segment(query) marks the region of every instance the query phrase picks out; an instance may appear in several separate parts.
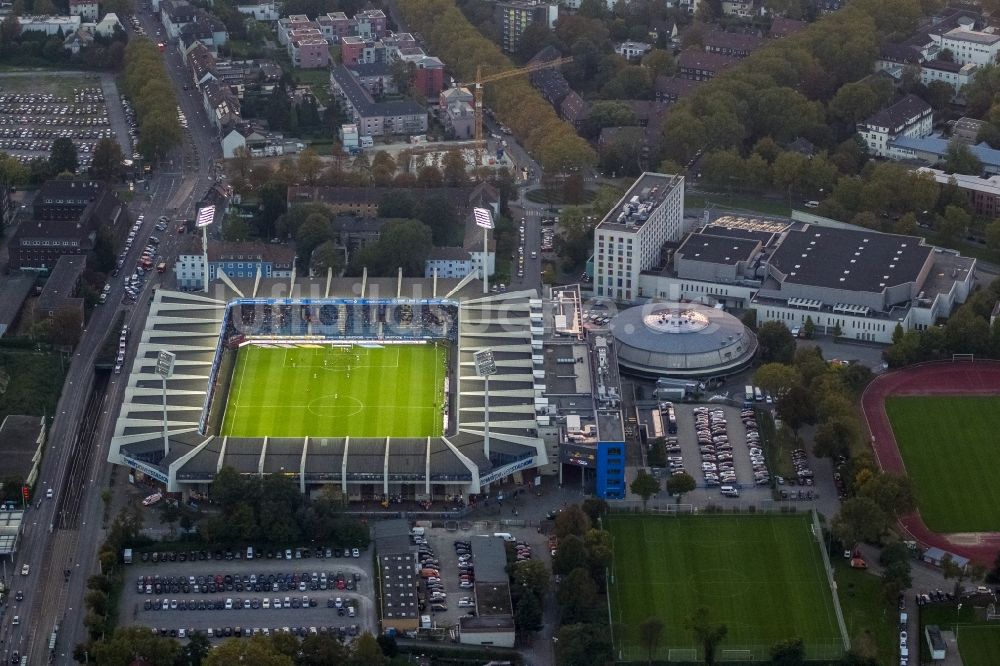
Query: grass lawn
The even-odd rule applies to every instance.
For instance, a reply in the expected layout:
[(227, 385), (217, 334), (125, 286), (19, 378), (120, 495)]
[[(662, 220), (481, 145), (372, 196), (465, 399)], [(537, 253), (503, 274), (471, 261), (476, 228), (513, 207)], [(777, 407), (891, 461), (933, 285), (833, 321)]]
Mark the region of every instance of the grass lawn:
[(637, 628), (647, 617), (658, 616), (666, 625), (659, 649), (660, 658), (667, 658), (669, 648), (695, 648), (695, 642), (684, 622), (698, 607), (707, 606), (714, 621), (725, 623), (729, 632), (718, 649), (753, 649), (757, 658), (766, 658), (771, 645), (788, 638), (802, 637), (811, 657), (823, 650), (833, 651), (822, 656), (836, 658), (843, 652), (831, 592), (824, 573), (819, 545), (811, 532), (811, 521), (806, 515), (707, 515), (676, 517), (612, 516), (607, 522), (614, 539), (614, 581), (610, 590), (616, 645), (627, 659), (646, 661), (646, 652), (638, 639)]
[(898, 609), (886, 600), (879, 577), (862, 570), (852, 569), (844, 558), (833, 558), (835, 577), (838, 587), (838, 594), (852, 646), (863, 653), (873, 655), (882, 665), (898, 664)]
[(703, 208), (707, 206), (716, 209), (725, 209), (753, 211), (770, 215), (787, 216), (791, 215), (791, 209), (783, 199), (775, 199), (766, 197), (749, 195), (736, 195), (721, 193), (702, 194), (685, 194), (685, 206), (692, 208)]
[[(533, 203), (559, 205), (572, 205), (567, 204), (563, 201), (563, 193), (561, 188), (539, 188), (541, 189), (530, 190), (525, 194), (525, 198)], [(592, 190), (584, 190), (583, 195), (583, 201), (578, 204), (573, 205), (582, 205), (590, 202), (596, 197), (596, 191)]]
[(964, 666), (996, 666), (1000, 661), (1000, 625), (993, 623), (988, 625), (968, 625), (959, 627), (957, 637), (959, 650)]
[(30, 75), (14, 76), (5, 76), (0, 83), (0, 90), (4, 93), (27, 93), (42, 94), (49, 93), (61, 97), (73, 98), (74, 89), (85, 88), (101, 88), (100, 80), (94, 73), (68, 73), (64, 75), (50, 74), (33, 70), (23, 70), (12, 69), (9, 73), (22, 72), (30, 72)]
[(393, 345), (382, 348), (324, 346), (284, 348), (247, 345), (239, 350), (223, 422), (222, 434), (240, 437), (423, 437), (440, 435), (443, 430), (442, 406), (444, 398), (443, 386), (447, 348), (440, 345)]
[(64, 365), (58, 353), (12, 350), (0, 350), (0, 421), (9, 414), (17, 414), (52, 417), (62, 389), (64, 376)]
[(1000, 488), (993, 474), (993, 466), (996, 456), (996, 433), (1000, 431), (1000, 397), (889, 397), (886, 409), (909, 476), (913, 482), (921, 516), (930, 529), (940, 532), (979, 532), (1000, 530)]

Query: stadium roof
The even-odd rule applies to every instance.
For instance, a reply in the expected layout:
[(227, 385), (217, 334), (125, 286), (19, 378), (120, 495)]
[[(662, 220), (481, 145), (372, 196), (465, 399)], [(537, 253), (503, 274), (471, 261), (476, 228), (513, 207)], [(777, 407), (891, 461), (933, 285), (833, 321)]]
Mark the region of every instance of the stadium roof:
[[(305, 483), (340, 483), (345, 491), (348, 483), (364, 483), (384, 487), (401, 483), (420, 484), (429, 490), (430, 484), (461, 484), (467, 492), (474, 493), (484, 484), (499, 480), (507, 469), (533, 467), (547, 463), (543, 442), (538, 438), (534, 407), (535, 385), (532, 362), (533, 325), (529, 324), (534, 290), (481, 295), (482, 283), (469, 277), (462, 280), (408, 278), (231, 280), (225, 274), (205, 292), (157, 291), (138, 345), (116, 424), (108, 461), (139, 469), (176, 490), (179, 483), (209, 483), (222, 466), (229, 465), (246, 474), (282, 473), (295, 475), (304, 489)], [(461, 388), (453, 387), (455, 427), (440, 438), (240, 438), (200, 434), (199, 430), (222, 322), (228, 303), (241, 298), (447, 298), (457, 302), (459, 311), (457, 382)], [(498, 372), (490, 380), (490, 447), (492, 461), (484, 455), (484, 381), (476, 375), (472, 353), (486, 347), (495, 350)], [(170, 452), (163, 456), (161, 379), (155, 373), (157, 353), (162, 349), (176, 353), (174, 374), (167, 382), (167, 411)]]

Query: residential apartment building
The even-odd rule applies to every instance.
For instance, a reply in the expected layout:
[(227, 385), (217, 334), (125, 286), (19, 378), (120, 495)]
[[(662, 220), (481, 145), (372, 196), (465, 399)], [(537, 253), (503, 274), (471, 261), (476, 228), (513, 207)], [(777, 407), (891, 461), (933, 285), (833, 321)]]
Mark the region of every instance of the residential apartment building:
[(360, 83), (374, 98), (387, 94), (396, 94), (398, 89), (389, 64), (382, 62), (377, 63), (360, 63), (348, 67), (355, 75)]
[(65, 255), (86, 255), (93, 250), (100, 230), (104, 229), (114, 238), (119, 236), (128, 223), (127, 211), (113, 190), (105, 184), (97, 181), (53, 180), (43, 184), (33, 202), (31, 219), (22, 221), (18, 226), (8, 246), (11, 269), (52, 270), (59, 258)]
[(438, 108), (438, 113), (444, 126), (452, 137), (460, 140), (474, 138), (474, 96), (467, 88), (450, 88), (439, 93)]
[[(296, 256), (292, 245), (257, 242), (235, 242), (209, 241), (208, 258), (209, 281), (217, 279), (221, 271), (233, 279), (254, 279), (259, 271), (263, 278), (284, 278), (293, 276)], [(192, 236), (187, 239), (185, 247), (179, 250), (175, 270), (178, 288), (184, 290), (195, 290), (203, 288), (205, 276), (205, 260), (200, 237)]]
[(703, 35), (702, 42), (705, 51), (741, 59), (746, 57), (764, 43), (763, 39), (753, 34), (727, 32), (720, 30), (709, 30)]
[(642, 42), (626, 41), (615, 45), (615, 53), (629, 60), (640, 60), (653, 49), (650, 44)]
[(638, 296), (640, 272), (661, 264), (663, 243), (680, 241), (683, 231), (684, 176), (645, 172), (641, 175), (625, 195), (597, 226), (594, 241), (594, 292), (596, 296), (629, 302)]
[(329, 66), (330, 60), (329, 44), (318, 30), (310, 29), (308, 30), (294, 31), (290, 38), (288, 49), (293, 66), (302, 69), (325, 68)]
[(954, 62), (938, 60), (930, 60), (920, 64), (920, 80), (925, 86), (934, 81), (942, 81), (951, 85), (954, 90), (953, 102), (963, 99), (963, 89), (970, 83), (978, 68), (976, 64), (970, 63), (962, 64)]
[(361, 11), (354, 15), (353, 20), (353, 33), (366, 39), (378, 39), (388, 34), (387, 25), (387, 18), (383, 11), (379, 9), (369, 9)]
[(208, 80), (201, 87), (203, 105), (210, 122), (217, 132), (224, 133), (230, 128), (236, 126), (242, 122), (240, 101), (228, 86), (221, 84), (215, 80)]
[(384, 102), (375, 102), (372, 96), (361, 84), (358, 78), (345, 65), (338, 65), (331, 70), (331, 90), (333, 97), (343, 110), (351, 116), (351, 122), (358, 125), (361, 136), (409, 135), (426, 133), (428, 126), (428, 116), (425, 108), (412, 100), (399, 100)]
[[(433, 277), (437, 270), (437, 277), (452, 278), (463, 278), (470, 274), (482, 275), (484, 262), (488, 276), (495, 273), (496, 246), (495, 239), (490, 236), (487, 248), (484, 255), (483, 229), (476, 224), (472, 210), (465, 212), (465, 233), (462, 247), (433, 247), (425, 263), (425, 277)], [(498, 206), (489, 205), (495, 216), (499, 211)]]
[(722, 15), (743, 18), (750, 18), (756, 15), (758, 12), (755, 7), (753, 0), (723, 0), (722, 5)]
[(558, 17), (558, 4), (524, 0), (502, 0), (495, 3), (494, 8), (494, 18), (500, 32), (502, 49), (507, 52), (513, 52), (518, 49), (523, 31), (531, 24), (537, 22), (544, 22), (549, 29), (553, 28)]
[(997, 55), (1000, 50), (1000, 35), (991, 32), (972, 30), (962, 27), (958, 27), (940, 35), (931, 35), (942, 51), (946, 49), (952, 53), (954, 62), (961, 64), (974, 64), (980, 67), (997, 63)]
[(46, 16), (16, 16), (22, 33), (31, 32), (41, 32), (49, 36), (64, 35), (69, 35), (79, 30), (83, 21), (80, 15), (64, 16)]
[(901, 137), (913, 137), (920, 138), (929, 136), (933, 128), (933, 112), (931, 106), (915, 95), (908, 94), (896, 103), (875, 113), (865, 121), (858, 124), (858, 131), (867, 146), (870, 154), (877, 157), (893, 157), (891, 143)]
[(677, 59), (677, 77), (694, 81), (707, 81), (726, 69), (738, 63), (740, 59), (718, 53), (709, 52), (695, 48), (690, 48), (681, 52)]
[(237, 12), (248, 15), (258, 21), (269, 22), (277, 21), (280, 17), (279, 7), (274, 0), (239, 0), (236, 5)]
[(98, 19), (99, 5), (96, 0), (69, 0), (69, 14), (72, 16), (79, 16), (86, 23), (96, 23)]
[(308, 16), (304, 15), (289, 15), (278, 20), (276, 29), (276, 33), (279, 44), (287, 48), (290, 38), (291, 33), (296, 30), (312, 28), (317, 30), (321, 30), (319, 24), (309, 19)]
[(922, 167), (916, 171), (929, 174), (941, 185), (955, 185), (966, 194), (974, 210), (976, 215), (992, 218), (1000, 217), (1000, 176), (981, 177), (977, 175), (949, 174), (937, 169)]

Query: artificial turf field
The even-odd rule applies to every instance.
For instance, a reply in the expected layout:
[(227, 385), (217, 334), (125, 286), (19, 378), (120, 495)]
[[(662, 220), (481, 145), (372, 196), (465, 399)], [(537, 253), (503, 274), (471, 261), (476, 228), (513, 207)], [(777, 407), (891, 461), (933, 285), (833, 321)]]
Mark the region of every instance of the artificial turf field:
[(298, 346), (287, 348), (246, 345), (239, 349), (223, 421), (222, 434), (238, 437), (417, 437), (440, 436), (444, 430), (442, 410), (447, 347), (435, 344), (389, 345), (381, 348), (367, 347)]
[(713, 622), (725, 623), (729, 632), (717, 649), (753, 649), (763, 657), (774, 643), (790, 638), (803, 638), (808, 655), (838, 657), (843, 648), (830, 589), (808, 515), (705, 515), (672, 517), (614, 516), (607, 522), (614, 539), (614, 581), (610, 588), (616, 650), (621, 648), (626, 659), (646, 661), (646, 652), (638, 638), (637, 627), (649, 617), (661, 617), (665, 626), (660, 643), (660, 659), (666, 659), (671, 648), (695, 648), (695, 641), (685, 622), (699, 606), (708, 607)]
[(1000, 663), (1000, 626), (994, 625), (963, 625), (958, 627), (957, 640), (963, 666), (995, 666)]
[(899, 396), (887, 398), (885, 407), (909, 477), (913, 483), (921, 518), (930, 529), (943, 533), (966, 532), (990, 532), (1000, 530), (1000, 489), (994, 475), (996, 457), (1000, 450), (1000, 397)]

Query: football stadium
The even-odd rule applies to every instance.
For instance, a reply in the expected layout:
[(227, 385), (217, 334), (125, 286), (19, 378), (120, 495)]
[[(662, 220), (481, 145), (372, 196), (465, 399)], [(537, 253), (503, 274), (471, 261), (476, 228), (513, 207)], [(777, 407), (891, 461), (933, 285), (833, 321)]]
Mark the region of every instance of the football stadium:
[[(156, 291), (131, 370), (109, 450), (109, 460), (164, 484), (169, 492), (205, 492), (217, 472), (227, 465), (244, 474), (282, 474), (295, 478), (304, 492), (331, 486), (348, 500), (399, 498), (426, 501), (478, 494), (483, 486), (549, 462), (535, 422), (532, 348), (541, 346), (541, 301), (533, 291), (482, 294), (482, 283), (470, 277), (462, 280), (390, 278), (337, 279), (333, 278), (233, 280), (224, 275), (205, 292)], [(489, 419), (487, 432), (485, 380), (477, 374), (473, 354), (484, 349), (492, 350), (497, 371), (489, 379)], [(164, 379), (156, 363), (162, 352), (173, 354), (173, 368)]]

